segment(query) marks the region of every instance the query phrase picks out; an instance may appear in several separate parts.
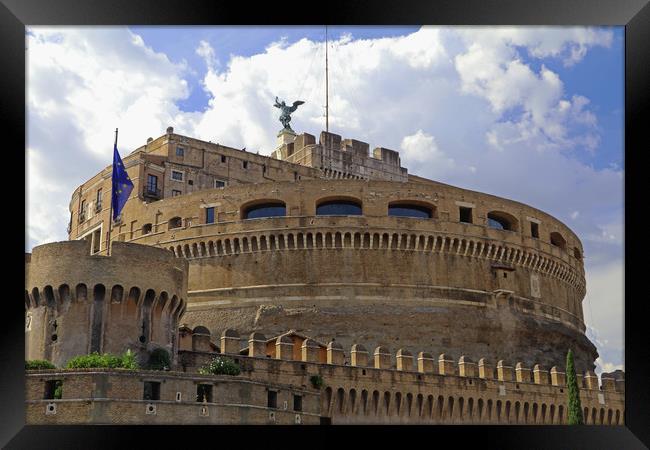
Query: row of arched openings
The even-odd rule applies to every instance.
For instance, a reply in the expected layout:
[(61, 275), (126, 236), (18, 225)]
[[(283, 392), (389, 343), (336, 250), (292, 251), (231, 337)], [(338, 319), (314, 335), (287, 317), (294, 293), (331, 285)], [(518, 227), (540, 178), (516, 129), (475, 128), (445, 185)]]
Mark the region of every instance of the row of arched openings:
[[(567, 421), (565, 405), (559, 405), (533, 402), (505, 401), (470, 397), (438, 396), (407, 393), (408, 394), (362, 390), (359, 394), (355, 388), (346, 392), (342, 387), (334, 391), (331, 387), (327, 387), (322, 395), (321, 415), (332, 417), (382, 417), (438, 423), (491, 423), (514, 424), (563, 424)], [(606, 425), (622, 425), (622, 411), (616, 409), (594, 408), (590, 410), (585, 407), (584, 417), (587, 424)]]

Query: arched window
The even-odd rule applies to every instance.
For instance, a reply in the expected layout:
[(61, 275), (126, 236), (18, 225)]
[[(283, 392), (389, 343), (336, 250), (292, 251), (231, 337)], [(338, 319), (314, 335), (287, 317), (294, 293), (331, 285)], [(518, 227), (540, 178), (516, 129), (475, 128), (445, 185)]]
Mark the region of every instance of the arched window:
[(507, 213), (498, 211), (493, 211), (488, 213), (487, 217), (487, 221), (488, 227), (498, 229), (510, 231), (518, 231), (518, 223), (517, 219), (513, 216)]
[(271, 201), (270, 202), (258, 203), (247, 207), (242, 210), (242, 219), (250, 219), (272, 217), (279, 217), (286, 216), (286, 207), (285, 203), (278, 201), (275, 202)]
[(168, 229), (171, 229), (178, 228), (182, 227), (182, 219), (179, 217), (172, 217), (168, 222)]
[(394, 203), (390, 203), (388, 207), (388, 216), (394, 216), (403, 217), (420, 218), (424, 219), (433, 217), (433, 207), (422, 204), (396, 202)]
[(144, 224), (142, 228), (142, 235), (144, 235), (148, 234), (152, 232), (152, 224), (150, 223), (146, 223), (148, 224)]
[(559, 247), (563, 249), (566, 249), (566, 241), (560, 233), (556, 232), (552, 232), (550, 235), (550, 241), (552, 245)]
[(338, 199), (336, 200), (331, 200), (323, 201), (317, 204), (316, 215), (362, 215), (362, 206), (360, 202), (350, 199)]

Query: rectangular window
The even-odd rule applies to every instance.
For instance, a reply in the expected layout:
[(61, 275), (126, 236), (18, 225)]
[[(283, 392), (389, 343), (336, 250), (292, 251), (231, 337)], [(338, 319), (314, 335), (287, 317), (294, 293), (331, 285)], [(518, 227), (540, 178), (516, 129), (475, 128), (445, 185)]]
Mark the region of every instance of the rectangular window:
[(172, 190), (172, 197), (178, 196), (183, 194), (182, 193), (180, 190), (179, 190)]
[(210, 208), (206, 208), (206, 223), (214, 223), (214, 207), (208, 207)]
[(217, 188), (221, 188), (225, 187), (226, 184), (225, 181), (219, 180), (215, 180), (214, 183), (214, 187)]
[(267, 407), (270, 408), (277, 408), (277, 392), (275, 391), (270, 391), (269, 389), (267, 399)]
[(302, 411), (302, 396), (300, 395), (293, 395), (293, 410), (296, 411)]
[(193, 185), (193, 180), (188, 180), (188, 185)]
[(533, 222), (531, 222), (531, 236), (534, 238), (539, 238), (539, 226), (537, 223)]
[(161, 382), (145, 381), (144, 383), (143, 396), (143, 400), (160, 400), (160, 388)]
[(225, 155), (221, 155), (221, 163), (225, 163), (226, 161), (226, 157)]
[(150, 193), (156, 193), (157, 189), (157, 183), (158, 177), (154, 175), (149, 174), (147, 177), (147, 191)]
[(201, 403), (203, 402), (212, 403), (212, 385), (204, 384), (197, 384), (197, 396), (196, 401)]
[(183, 157), (184, 157), (184, 149), (181, 147), (177, 147), (176, 150), (176, 156)]
[(98, 252), (100, 251), (101, 241), (101, 234), (99, 229), (93, 232), (92, 243), (92, 250), (93, 254)]
[(248, 168), (248, 161), (243, 161), (243, 168), (246, 169)]
[(472, 220), (472, 208), (466, 207), (459, 207), (459, 221), (463, 223), (473, 223)]
[(101, 209), (102, 201), (102, 189), (98, 189), (97, 194), (96, 200), (96, 204), (98, 209)]
[(183, 181), (183, 173), (181, 172), (172, 170), (171, 174), (171, 178), (174, 180), (179, 181)]
[(45, 383), (45, 388), (44, 399), (62, 399), (62, 380), (47, 380)]

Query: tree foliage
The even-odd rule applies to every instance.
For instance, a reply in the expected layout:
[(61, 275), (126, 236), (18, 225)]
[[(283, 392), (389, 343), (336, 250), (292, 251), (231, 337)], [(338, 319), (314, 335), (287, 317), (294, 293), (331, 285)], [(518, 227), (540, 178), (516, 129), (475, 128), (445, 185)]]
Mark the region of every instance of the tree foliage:
[(579, 425), (583, 424), (582, 409), (579, 394), (579, 388), (577, 382), (577, 378), (575, 370), (573, 353), (570, 348), (567, 355), (566, 369), (568, 398), (568, 425)]
[(198, 370), (199, 374), (208, 375), (208, 374), (217, 375), (240, 375), (240, 369), (238, 365), (230, 358), (221, 356), (216, 356), (218, 357), (213, 358), (211, 362), (203, 366)]
[(138, 364), (134, 354), (133, 354), (129, 348), (123, 355), (114, 355), (109, 353), (99, 354), (98, 352), (94, 352), (88, 355), (80, 355), (75, 357), (68, 361), (66, 367), (69, 368), (115, 368), (138, 369)]
[(28, 370), (35, 370), (52, 369), (56, 369), (56, 366), (50, 362), (45, 360), (26, 360), (25, 363), (25, 369)]
[(152, 370), (169, 370), (171, 367), (171, 360), (169, 352), (163, 348), (155, 348), (151, 353), (148, 360), (146, 368)]

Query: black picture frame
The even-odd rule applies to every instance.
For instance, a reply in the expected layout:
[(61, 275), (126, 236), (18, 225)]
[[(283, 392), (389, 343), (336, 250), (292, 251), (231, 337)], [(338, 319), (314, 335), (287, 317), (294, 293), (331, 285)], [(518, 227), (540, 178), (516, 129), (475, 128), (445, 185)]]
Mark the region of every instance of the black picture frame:
[[(281, 427), (202, 427), (24, 426), (24, 346), (20, 331), (22, 326), (19, 283), (9, 276), (10, 291), (3, 304), (11, 306), (2, 327), (4, 345), (0, 355), (2, 378), (0, 385), (0, 445), (6, 448), (134, 448), (138, 437), (145, 437), (148, 445), (168, 445), (177, 437), (188, 446), (219, 445), (234, 437), (238, 445), (267, 445), (274, 443), (296, 446), (320, 443), (335, 445), (357, 438), (364, 443), (371, 438), (383, 440), (393, 436), (405, 445), (468, 445), (484, 448), (625, 448), (647, 448), (650, 444), (650, 378), (648, 368), (650, 352), (644, 326), (650, 311), (642, 286), (644, 278), (634, 274), (644, 269), (641, 241), (644, 222), (640, 213), (644, 206), (642, 178), (645, 167), (640, 158), (646, 147), (644, 121), (649, 104), (650, 68), (650, 7), (647, 0), (448, 0), (435, 2), (371, 0), (328, 1), (320, 4), (305, 2), (227, 2), (191, 0), (97, 1), (89, 0), (0, 0), (0, 42), (2, 58), (0, 116), (3, 138), (12, 142), (4, 148), (5, 166), (12, 182), (5, 181), (4, 201), (5, 215), (4, 242), (10, 245), (5, 267), (16, 269), (18, 278), (23, 267), (24, 242), (10, 237), (20, 225), (20, 196), (15, 193), (23, 183), (25, 160), (20, 151), (26, 145), (25, 60), (25, 25), (258, 25), (275, 24), (408, 25), (412, 24), (457, 25), (625, 25), (625, 148), (630, 150), (625, 155), (625, 342), (626, 406), (624, 427), (588, 426), (452, 426), (395, 428), (391, 427), (298, 427), (286, 430)], [(287, 431), (300, 434), (287, 441)], [(7, 206), (11, 197), (16, 203), (15, 208)], [(309, 440), (322, 435), (323, 440)], [(443, 444), (448, 437), (451, 443)]]

